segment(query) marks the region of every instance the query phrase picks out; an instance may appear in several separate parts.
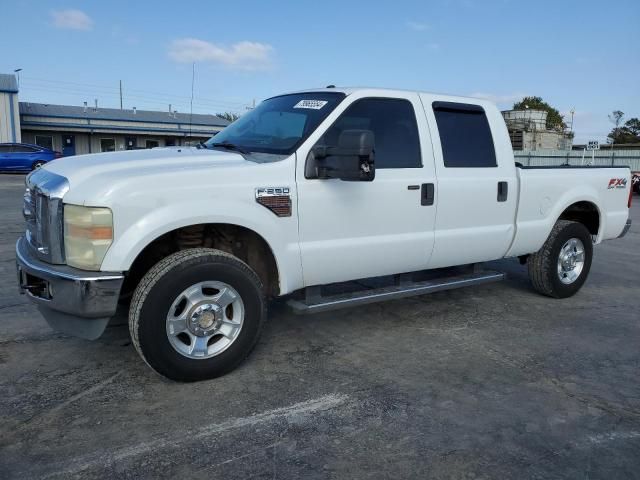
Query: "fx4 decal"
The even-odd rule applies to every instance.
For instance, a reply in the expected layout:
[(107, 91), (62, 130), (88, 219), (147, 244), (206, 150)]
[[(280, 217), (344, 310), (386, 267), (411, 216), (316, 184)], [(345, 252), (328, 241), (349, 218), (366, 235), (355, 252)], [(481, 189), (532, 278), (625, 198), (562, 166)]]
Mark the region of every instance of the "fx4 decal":
[(622, 188), (622, 189), (626, 188), (627, 183), (627, 179), (625, 178), (611, 178), (608, 185), (608, 189), (614, 189)]

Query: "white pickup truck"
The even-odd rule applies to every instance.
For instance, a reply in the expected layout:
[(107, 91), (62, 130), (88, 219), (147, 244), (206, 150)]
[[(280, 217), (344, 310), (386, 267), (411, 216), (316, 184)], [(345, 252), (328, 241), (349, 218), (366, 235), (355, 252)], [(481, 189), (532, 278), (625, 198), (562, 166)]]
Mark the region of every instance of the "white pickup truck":
[(507, 128), (497, 107), (484, 100), (399, 90), (330, 87), (277, 96), (267, 100), (199, 147), (179, 147), (77, 156), (53, 161), (28, 176), (23, 208), (28, 228), (16, 247), (19, 284), (53, 328), (87, 338), (98, 338), (119, 305), (128, 307), (130, 333), (137, 352), (156, 371), (175, 380), (189, 381), (216, 377), (233, 369), (247, 356), (258, 339), (269, 298), (284, 296), (296, 312), (313, 312), (499, 280), (504, 274), (477, 268), (479, 263), (513, 256), (527, 263), (534, 290), (558, 299), (575, 294), (585, 282), (591, 265), (593, 244), (624, 235), (628, 229), (631, 186), (629, 168), (523, 167), (515, 164)]

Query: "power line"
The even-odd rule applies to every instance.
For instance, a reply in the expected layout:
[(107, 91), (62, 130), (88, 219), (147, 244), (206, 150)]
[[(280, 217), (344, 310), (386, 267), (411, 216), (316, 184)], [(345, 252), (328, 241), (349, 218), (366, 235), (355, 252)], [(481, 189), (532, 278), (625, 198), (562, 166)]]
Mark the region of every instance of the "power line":
[[(76, 87), (80, 87), (84, 90), (89, 90), (94, 93), (97, 90), (104, 92), (117, 93), (119, 92), (119, 87), (106, 85), (102, 85), (47, 79), (42, 79), (34, 77), (27, 77), (23, 76), (22, 79), (27, 80), (29, 84), (43, 84), (46, 86), (52, 84), (58, 84), (61, 86), (51, 85), (55, 88), (63, 88), (64, 85), (72, 85)], [(146, 95), (157, 96), (164, 98), (181, 98), (187, 100), (191, 98), (188, 96), (142, 90), (138, 89), (128, 89), (128, 92), (135, 92), (142, 93)], [(243, 107), (250, 103), (250, 102), (203, 98), (199, 100), (210, 103), (231, 105), (235, 105)]]

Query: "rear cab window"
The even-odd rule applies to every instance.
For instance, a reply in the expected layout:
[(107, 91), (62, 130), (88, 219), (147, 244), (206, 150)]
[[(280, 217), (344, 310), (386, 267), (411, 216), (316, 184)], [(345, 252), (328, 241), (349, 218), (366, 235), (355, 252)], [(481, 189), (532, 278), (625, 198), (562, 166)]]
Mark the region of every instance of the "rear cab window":
[(445, 168), (483, 168), (498, 167), (492, 133), (486, 113), (482, 107), (478, 105), (449, 102), (433, 102), (432, 105), (440, 137), (444, 164)]

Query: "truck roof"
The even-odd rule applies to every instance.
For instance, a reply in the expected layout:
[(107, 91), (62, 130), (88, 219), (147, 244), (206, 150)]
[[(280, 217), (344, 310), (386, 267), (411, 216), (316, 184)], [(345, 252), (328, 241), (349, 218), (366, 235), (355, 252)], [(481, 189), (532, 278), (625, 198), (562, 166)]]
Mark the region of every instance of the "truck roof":
[(492, 101), (482, 98), (468, 96), (454, 95), (431, 92), (425, 92), (408, 89), (395, 89), (372, 87), (344, 87), (334, 86), (336, 87), (315, 88), (289, 92), (283, 94), (316, 93), (320, 92), (324, 93), (337, 92), (349, 95), (358, 92), (365, 91), (371, 94), (388, 94), (395, 95), (409, 92), (414, 93), (421, 93), (435, 96), (447, 101), (465, 103), (489, 104), (494, 105)]

